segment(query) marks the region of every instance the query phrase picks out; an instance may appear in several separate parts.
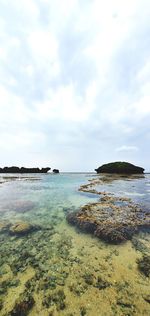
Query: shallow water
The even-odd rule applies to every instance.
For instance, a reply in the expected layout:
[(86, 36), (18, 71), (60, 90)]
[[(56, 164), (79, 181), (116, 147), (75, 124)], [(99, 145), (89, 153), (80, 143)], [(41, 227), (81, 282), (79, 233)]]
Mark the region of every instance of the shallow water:
[[(149, 234), (142, 232), (129, 241), (122, 245), (109, 245), (94, 237), (83, 233), (68, 225), (65, 219), (67, 212), (77, 210), (84, 204), (96, 202), (99, 198), (96, 194), (84, 193), (78, 191), (79, 186), (96, 177), (95, 174), (51, 174), (41, 175), (0, 175), (0, 220), (1, 224), (0, 243), (1, 256), (0, 261), (0, 278), (1, 286), (0, 315), (18, 316), (25, 315), (33, 316), (64, 315), (68, 316), (87, 315), (91, 316), (96, 315), (100, 316), (119, 315), (150, 315), (149, 278), (138, 269), (137, 259), (142, 257), (144, 253), (149, 253)], [(132, 198), (133, 202), (138, 203), (144, 208), (150, 209), (150, 174), (143, 177), (123, 178), (114, 179), (110, 176), (110, 181), (104, 181), (102, 185), (97, 187), (101, 190)], [(10, 226), (19, 222), (31, 223), (36, 229), (24, 235), (10, 234)]]

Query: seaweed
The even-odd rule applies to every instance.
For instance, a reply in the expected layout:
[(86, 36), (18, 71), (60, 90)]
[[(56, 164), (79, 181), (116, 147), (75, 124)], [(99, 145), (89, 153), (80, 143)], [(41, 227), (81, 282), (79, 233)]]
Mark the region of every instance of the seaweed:
[(33, 306), (35, 302), (33, 297), (30, 293), (26, 292), (22, 294), (16, 302), (14, 307), (12, 311), (10, 312), (8, 316), (27, 316), (29, 312)]
[(144, 254), (142, 258), (137, 260), (138, 267), (141, 272), (147, 277), (149, 277), (150, 275), (150, 255), (148, 255)]

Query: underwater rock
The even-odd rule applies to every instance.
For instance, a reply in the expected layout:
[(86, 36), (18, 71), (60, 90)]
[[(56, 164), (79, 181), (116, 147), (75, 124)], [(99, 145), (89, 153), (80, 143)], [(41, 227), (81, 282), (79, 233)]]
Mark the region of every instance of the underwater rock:
[(24, 201), (22, 200), (19, 201), (19, 200), (12, 202), (7, 205), (6, 203), (5, 207), (6, 211), (7, 209), (11, 211), (20, 212), (18, 213), (23, 213), (33, 210), (33, 209), (36, 205), (36, 203), (31, 201), (25, 200)]
[(3, 280), (5, 281), (1, 282), (0, 292), (0, 296), (1, 294), (5, 294), (7, 292), (8, 288), (13, 287), (15, 287), (19, 285), (20, 284), (20, 280), (18, 279), (13, 279), (15, 280), (11, 279), (6, 279), (8, 280)]
[(36, 228), (36, 227), (26, 222), (18, 222), (10, 226), (9, 231), (10, 234), (15, 235), (25, 235), (35, 230)]
[(88, 285), (86, 284), (82, 284), (80, 281), (79, 283), (75, 282), (76, 283), (71, 283), (69, 286), (70, 291), (74, 293), (75, 295), (80, 296), (84, 294), (87, 290), (88, 289)]
[(98, 173), (111, 173), (128, 174), (140, 174), (144, 172), (144, 169), (140, 167), (139, 167), (127, 162), (114, 162), (106, 164), (105, 164), (100, 167), (94, 170)]
[(111, 286), (111, 283), (108, 282), (104, 280), (99, 276), (95, 285), (95, 287), (99, 289), (100, 290), (104, 290), (106, 288)]
[(93, 285), (94, 281), (94, 277), (92, 273), (85, 273), (83, 277), (86, 284), (91, 285)]
[(27, 293), (23, 293), (18, 300), (17, 300), (13, 309), (9, 314), (9, 316), (27, 316), (29, 312), (33, 306), (35, 302), (33, 297), (30, 293), (26, 292)]
[(144, 300), (148, 303), (150, 304), (150, 294), (146, 295), (143, 295)]
[(0, 232), (3, 232), (8, 231), (8, 230), (11, 225), (9, 222), (5, 221), (1, 222), (0, 223)]
[(54, 305), (56, 305), (56, 307), (57, 311), (64, 310), (66, 306), (65, 302), (65, 298), (66, 298), (65, 294), (63, 290), (59, 290), (56, 292), (54, 292), (50, 294), (46, 295), (43, 301), (43, 305), (44, 305), (48, 308)]
[(141, 232), (140, 234), (135, 235), (132, 239), (132, 244), (134, 245), (135, 249), (143, 253), (143, 254), (148, 253), (146, 254), (150, 253), (150, 234), (149, 234), (145, 232)]
[(147, 277), (149, 277), (150, 275), (150, 255), (148, 255), (144, 254), (142, 258), (137, 260), (139, 270)]
[(1, 298), (0, 299), (0, 312), (2, 310), (3, 306), (3, 302)]
[(87, 310), (85, 306), (81, 306), (80, 309), (80, 314), (81, 316), (85, 316), (87, 314)]
[(111, 227), (112, 226), (102, 227), (98, 227), (95, 233), (96, 236), (105, 240), (106, 242), (116, 244), (123, 242), (132, 238), (133, 234), (137, 232), (137, 228), (136, 227), (119, 225), (114, 225)]

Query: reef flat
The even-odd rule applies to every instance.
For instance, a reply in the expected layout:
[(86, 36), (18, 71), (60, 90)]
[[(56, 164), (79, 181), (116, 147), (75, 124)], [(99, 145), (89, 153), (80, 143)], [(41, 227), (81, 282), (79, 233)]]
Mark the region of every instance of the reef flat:
[[(84, 206), (77, 212), (72, 212), (67, 215), (68, 222), (87, 232), (91, 233), (107, 242), (112, 243), (120, 243), (125, 241), (131, 239), (133, 235), (142, 229), (150, 229), (150, 211), (142, 208), (134, 203), (128, 198), (115, 196), (106, 192), (100, 192), (95, 189), (95, 186), (99, 185), (102, 181), (102, 177), (101, 179), (96, 179), (91, 180), (89, 184), (80, 186), (79, 191), (92, 193), (100, 195), (100, 200), (97, 202), (88, 204)], [(105, 180), (106, 182), (106, 175)]]
[[(59, 177), (43, 175), (39, 181), (13, 181), (2, 184), (0, 188), (0, 195), (1, 209), (6, 211), (1, 211), (0, 232), (0, 316), (7, 316), (91, 316), (95, 315), (104, 316), (118, 316), (125, 315), (138, 316), (150, 314), (149, 277), (150, 270), (149, 266), (150, 236), (147, 231), (141, 231), (125, 243), (115, 244), (109, 244), (91, 234), (87, 234), (80, 230), (76, 230), (66, 222), (66, 217), (71, 212), (77, 211), (85, 205), (97, 203), (99, 198), (107, 198), (108, 194), (106, 183), (112, 188), (112, 182), (117, 187), (118, 180), (113, 181), (111, 177), (102, 181), (101, 188), (98, 177), (89, 180), (87, 191), (94, 188), (91, 183), (98, 181), (95, 190), (105, 194), (101, 195), (86, 192), (78, 191), (78, 187), (84, 182), (85, 187), (89, 175), (60, 175)], [(127, 188), (136, 182), (131, 178), (122, 182)], [(145, 185), (149, 188), (150, 181), (148, 177)], [(116, 195), (110, 192), (109, 197), (113, 199)], [(124, 198), (123, 204), (129, 203), (128, 198)], [(142, 187), (146, 180), (141, 178)], [(137, 180), (136, 189), (138, 186), (139, 180)], [(10, 206), (7, 204), (11, 201)]]

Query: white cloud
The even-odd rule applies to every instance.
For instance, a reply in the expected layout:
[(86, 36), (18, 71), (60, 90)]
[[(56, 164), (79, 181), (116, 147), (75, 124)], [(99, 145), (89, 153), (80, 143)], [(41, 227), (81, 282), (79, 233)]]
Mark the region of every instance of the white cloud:
[[(132, 108), (133, 112), (131, 113), (135, 113), (134, 114), (135, 119), (136, 117), (141, 120), (141, 119), (149, 114), (150, 114), (150, 95), (143, 95), (143, 97), (142, 97), (134, 104), (133, 104)], [(148, 84), (149, 88), (149, 92), (150, 90), (150, 84)]]
[(35, 144), (37, 146), (38, 142), (40, 144), (46, 143), (45, 142), (46, 139), (44, 134), (40, 132), (33, 132), (30, 130), (24, 130), (18, 134), (17, 133), (16, 134), (17, 130), (13, 132), (15, 133), (9, 134), (11, 133), (5, 132), (1, 133), (0, 145), (0, 149), (3, 150), (11, 152), (13, 150), (22, 150), (20, 151), (28, 149), (29, 150), (33, 150)]
[(58, 49), (58, 44), (56, 39), (52, 33), (48, 31), (39, 30), (35, 30), (37, 31), (30, 32), (28, 39), (29, 43), (29, 47), (31, 48), (33, 55), (35, 59), (35, 61), (37, 57), (42, 59), (43, 58), (47, 60), (47, 59), (51, 59), (52, 61), (56, 58)]
[[(4, 152), (12, 148), (12, 143), (17, 150), (22, 147), (22, 156), (26, 157), (25, 148), (30, 150), (32, 146), (38, 149), (39, 143), (47, 145), (47, 148), (51, 148), (51, 157), (57, 157), (60, 143), (67, 145), (72, 155), (71, 164), (75, 164), (74, 156), (75, 150), (80, 157), (86, 153), (87, 163), (94, 163), (94, 159), (106, 159), (106, 152), (110, 160), (117, 157), (112, 154), (132, 156), (135, 152), (136, 157), (145, 161), (149, 155), (145, 155), (149, 150), (147, 145), (142, 136), (142, 143), (140, 135), (149, 135), (148, 120), (150, 116), (150, 69), (148, 39), (149, 34), (148, 25), (150, 9), (149, 0), (121, 0), (107, 1), (97, 0), (90, 1), (68, 0), (61, 1), (33, 0), (21, 0), (7, 1), (1, 0), (0, 35), (1, 44), (0, 51), (0, 69), (1, 73), (0, 84), (0, 122), (1, 138), (0, 145)], [(49, 155), (45, 149), (44, 153), (40, 152), (37, 161), (46, 161), (44, 154)], [(82, 169), (84, 159), (80, 159)], [(63, 168), (65, 165), (65, 151), (64, 155)]]
[(11, 92), (1, 85), (0, 88), (0, 100), (1, 98), (0, 106), (0, 110), (1, 128), (4, 124), (4, 126), (7, 126), (8, 130), (9, 130), (11, 126), (17, 123), (18, 124), (19, 122), (19, 125), (26, 123), (32, 115), (32, 114), (28, 107), (23, 103), (23, 99)]
[(80, 96), (76, 95), (73, 83), (72, 83), (67, 86), (62, 86), (57, 90), (56, 91), (50, 90), (48, 92), (47, 98), (45, 102), (39, 103), (35, 105), (36, 113), (37, 117), (40, 119), (48, 120), (49, 119), (60, 119), (66, 121), (73, 121), (80, 122), (85, 121), (89, 118), (91, 113), (94, 111), (95, 107), (95, 99), (97, 91), (97, 89), (94, 81), (89, 87), (87, 87), (86, 93), (84, 97), (83, 98)]
[(126, 151), (132, 152), (133, 151), (137, 151), (140, 149), (138, 147), (134, 146), (122, 145), (124, 146), (121, 146), (117, 148), (116, 149), (117, 152), (125, 152), (123, 151), (127, 152)]

